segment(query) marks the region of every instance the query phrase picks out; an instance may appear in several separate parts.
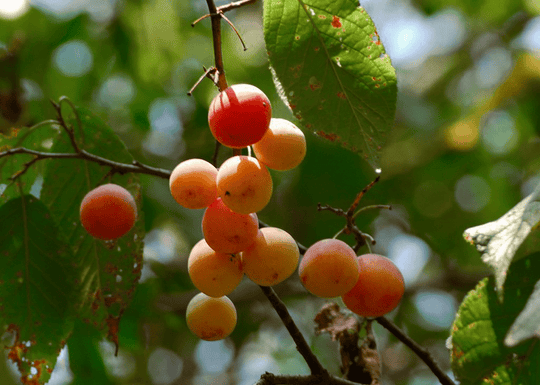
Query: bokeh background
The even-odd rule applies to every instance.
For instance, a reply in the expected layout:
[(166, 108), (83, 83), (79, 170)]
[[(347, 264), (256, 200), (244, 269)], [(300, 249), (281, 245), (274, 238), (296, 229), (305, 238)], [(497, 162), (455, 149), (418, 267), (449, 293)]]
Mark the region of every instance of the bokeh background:
[[(533, 190), (540, 181), (540, 2), (534, 0), (365, 0), (361, 3), (373, 19), (397, 73), (399, 92), (395, 125), (382, 157), (382, 180), (362, 199), (362, 205), (391, 204), (393, 211), (368, 210), (358, 218), (358, 226), (377, 240), (374, 250), (391, 258), (403, 272), (408, 290), (401, 305), (388, 316), (433, 354), (444, 369), (450, 371), (446, 339), (461, 299), (489, 270), (462, 237), (464, 229), (497, 219)], [(186, 94), (207, 66), (214, 65), (210, 25), (208, 19), (191, 28), (191, 22), (208, 11), (203, 0), (0, 0), (0, 129), (30, 125), (55, 116), (49, 101), (66, 94), (77, 105), (90, 107), (115, 130), (138, 161), (171, 170), (181, 161), (193, 157), (211, 159), (215, 143), (207, 126), (207, 106), (218, 91), (206, 79), (189, 98)], [(120, 353), (114, 358), (114, 346), (80, 324), (61, 355), (50, 384), (143, 384), (252, 385), (264, 371), (285, 374), (309, 373), (286, 330), (258, 287), (247, 279), (229, 296), (237, 306), (239, 321), (235, 332), (223, 342), (198, 341), (185, 326), (185, 307), (196, 292), (187, 275), (187, 257), (192, 246), (202, 237), (200, 226), (203, 211), (182, 209), (170, 196), (167, 180), (141, 175), (146, 231), (143, 274), (133, 302), (120, 323)], [(306, 132), (308, 151), (305, 161), (295, 170), (273, 173), (275, 193), (269, 205), (258, 215), (265, 223), (285, 229), (306, 246), (333, 235), (344, 225), (341, 218), (316, 209), (318, 202), (345, 209), (376, 174), (356, 155)], [(223, 22), (225, 72), (230, 83), (252, 83), (265, 91), (272, 100), (275, 117), (294, 119), (276, 93), (268, 67), (262, 29), (262, 0), (227, 14), (249, 47), (245, 52), (232, 30)], [(315, 336), (313, 318), (325, 301), (307, 294), (295, 275), (275, 288), (322, 363), (334, 374), (339, 374), (338, 346), (327, 335)], [(376, 324), (375, 331), (383, 365), (384, 384), (430, 385), (439, 383), (423, 363), (392, 336)], [(1, 385), (18, 384), (15, 368), (0, 360)], [(9, 115), (6, 101), (14, 102), (21, 112)], [(39, 180), (31, 191), (39, 197)], [(221, 150), (220, 163), (231, 154)]]

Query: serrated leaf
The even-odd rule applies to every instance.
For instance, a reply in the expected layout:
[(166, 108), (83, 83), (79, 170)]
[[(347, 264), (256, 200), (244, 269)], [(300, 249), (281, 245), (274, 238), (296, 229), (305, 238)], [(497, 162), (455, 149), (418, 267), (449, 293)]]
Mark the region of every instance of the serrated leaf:
[(283, 0), (264, 2), (264, 35), (272, 71), (279, 93), (304, 127), (329, 140), (361, 154), (374, 168), (379, 168), (379, 154), (394, 120), (397, 91), (396, 75), (371, 19), (365, 10), (359, 5), (358, 0)]
[[(60, 225), (61, 230), (67, 235), (78, 263), (80, 284), (85, 296), (79, 311), (80, 319), (106, 332), (107, 337), (118, 345), (118, 328), (121, 315), (130, 302), (134, 290), (140, 277), (144, 230), (140, 205), (141, 195), (137, 175), (109, 175), (110, 168), (78, 159), (68, 160), (50, 160), (45, 173), (41, 196), (45, 204), (50, 208), (52, 216)], [(133, 229), (124, 236), (115, 241), (106, 242), (95, 239), (86, 232), (80, 223), (79, 213), (80, 203), (88, 191), (104, 183), (115, 183), (125, 187), (132, 193), (139, 207), (139, 217)], [(89, 152), (117, 162), (131, 163), (133, 159), (123, 143), (113, 131), (96, 116), (86, 109), (77, 108), (82, 126), (82, 132), (78, 127), (75, 117), (68, 118), (68, 124), (74, 127), (79, 147)], [(51, 151), (63, 153), (74, 151), (66, 134), (63, 133), (55, 139), (55, 143)]]
[(502, 303), (498, 299), (495, 279), (491, 277), (482, 280), (475, 289), (468, 293), (461, 304), (452, 328), (451, 337), (451, 359), (452, 369), (462, 385), (486, 383), (534, 385), (540, 383), (539, 361), (540, 355), (540, 345), (530, 341), (512, 348), (507, 347), (504, 343), (506, 333), (533, 291), (534, 284), (540, 277), (540, 254), (535, 254), (513, 264), (510, 268), (505, 286), (507, 292)]
[(17, 364), (22, 376), (21, 380), (23, 384), (43, 384), (47, 382), (54, 367), (58, 355), (72, 330), (75, 316), (75, 305), (80, 300), (78, 286), (75, 281), (74, 259), (68, 244), (63, 240), (45, 205), (33, 196), (25, 195), (8, 202), (0, 207), (0, 256), (0, 324), (2, 332), (7, 331), (12, 332), (12, 341), (7, 348), (9, 358)]
[(517, 345), (523, 341), (533, 337), (540, 338), (540, 281), (538, 281), (535, 286), (533, 294), (530, 297), (523, 311), (519, 315), (511, 327), (505, 339), (505, 344), (510, 347)]
[(503, 291), (503, 287), (506, 277), (507, 271), (517, 250), (533, 228), (537, 225), (540, 220), (540, 202), (534, 201), (540, 195), (540, 183), (536, 188), (533, 193), (526, 197), (498, 220), (465, 230), (464, 235), (465, 240), (475, 246), (478, 251), (482, 253), (482, 260), (494, 270), (499, 295), (502, 299)]

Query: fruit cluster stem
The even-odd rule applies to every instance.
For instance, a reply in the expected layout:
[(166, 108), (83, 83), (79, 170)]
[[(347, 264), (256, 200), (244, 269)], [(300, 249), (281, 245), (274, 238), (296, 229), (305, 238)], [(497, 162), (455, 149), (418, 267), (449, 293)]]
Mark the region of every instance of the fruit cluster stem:
[(211, 20), (213, 40), (215, 67), (217, 71), (217, 85), (220, 91), (225, 90), (228, 86), (227, 81), (225, 75), (221, 45), (221, 14), (219, 13), (213, 0), (206, 0), (208, 7)]

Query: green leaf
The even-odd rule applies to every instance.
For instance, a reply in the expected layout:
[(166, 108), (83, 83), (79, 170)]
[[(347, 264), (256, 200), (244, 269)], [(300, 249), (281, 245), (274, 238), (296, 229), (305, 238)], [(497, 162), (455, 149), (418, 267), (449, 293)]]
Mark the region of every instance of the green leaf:
[(479, 283), (476, 288), (467, 294), (460, 307), (452, 328), (451, 341), (451, 364), (456, 377), (461, 381), (461, 385), (487, 383), (532, 385), (540, 383), (540, 373), (538, 366), (540, 355), (540, 345), (532, 340), (512, 348), (507, 347), (504, 343), (505, 337), (511, 325), (524, 306), (534, 289), (534, 283), (540, 279), (540, 254), (535, 254), (513, 264), (508, 272), (505, 288), (505, 296), (502, 304), (498, 299), (495, 281), (493, 277), (486, 278)]
[(356, 0), (283, 0), (264, 2), (264, 36), (271, 66), (278, 91), (304, 127), (329, 140), (361, 154), (374, 168), (379, 168), (379, 155), (388, 133), (393, 124), (396, 106), (397, 86), (395, 70), (392, 66), (370, 17)]
[(82, 385), (92, 385), (96, 384), (105, 385), (112, 385), (115, 383), (109, 379), (103, 359), (99, 349), (99, 343), (101, 336), (89, 326), (82, 324), (80, 321), (75, 323), (73, 333), (69, 340), (69, 357), (70, 367), (73, 374), (73, 384)]
[(8, 357), (17, 364), (22, 376), (21, 381), (25, 384), (43, 384), (47, 382), (55, 365), (57, 357), (72, 330), (76, 304), (80, 299), (74, 265), (74, 258), (68, 245), (62, 238), (46, 206), (33, 196), (25, 195), (8, 202), (0, 207), (0, 235), (0, 316), (0, 330), (12, 332), (12, 340), (8, 349)]
[(537, 281), (534, 290), (524, 309), (511, 327), (505, 339), (505, 345), (512, 347), (527, 339), (534, 337), (539, 338), (540, 336), (540, 281)]
[(494, 271), (498, 290), (499, 297), (502, 298), (503, 294), (503, 287), (506, 277), (508, 269), (517, 250), (533, 228), (537, 225), (540, 220), (540, 202), (534, 200), (540, 195), (540, 183), (536, 188), (533, 193), (526, 197), (498, 220), (468, 229), (464, 232), (464, 238), (470, 243), (476, 247), (478, 251), (482, 253), (482, 260), (486, 263), (491, 266)]
[[(11, 178), (16, 176), (25, 169), (25, 164), (33, 159), (35, 155), (23, 154), (5, 156), (0, 158), (0, 203), (4, 203), (11, 199), (21, 196), (20, 185), (23, 194), (29, 193), (33, 184), (40, 173), (43, 169), (43, 161), (34, 164), (14, 181)], [(48, 146), (50, 146), (52, 138), (57, 135), (59, 127), (53, 125), (53, 129), (50, 128), (51, 124), (44, 124), (40, 123), (32, 127), (14, 128), (7, 134), (0, 133), (0, 152), (20, 147), (38, 151), (46, 151)]]
[[(59, 224), (61, 229), (69, 238), (79, 269), (79, 280), (85, 296), (79, 311), (80, 318), (84, 321), (106, 331), (107, 337), (118, 345), (118, 328), (121, 315), (129, 303), (140, 276), (142, 265), (142, 257), (144, 226), (140, 205), (141, 194), (137, 175), (110, 175), (110, 168), (78, 159), (56, 159), (49, 162), (45, 175), (41, 195), (43, 201), (50, 208), (52, 216)], [(118, 240), (107, 242), (95, 239), (86, 232), (80, 223), (79, 213), (80, 203), (87, 192), (99, 185), (110, 182), (118, 184), (130, 190), (138, 205), (139, 217), (133, 229)], [(82, 125), (82, 131), (76, 118), (72, 117), (67, 120), (69, 125), (75, 127), (75, 134), (80, 148), (92, 153), (117, 162), (131, 163), (133, 159), (117, 135), (105, 124), (88, 110), (80, 108), (76, 109)], [(61, 153), (74, 152), (68, 137), (63, 131), (56, 139), (52, 151)]]

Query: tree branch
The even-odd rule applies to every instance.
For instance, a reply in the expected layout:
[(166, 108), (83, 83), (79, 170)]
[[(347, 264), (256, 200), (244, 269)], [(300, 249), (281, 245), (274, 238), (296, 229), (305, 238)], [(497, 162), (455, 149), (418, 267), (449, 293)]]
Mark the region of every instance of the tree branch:
[(292, 319), (285, 305), (276, 294), (272, 287), (260, 286), (263, 292), (267, 297), (278, 314), (296, 344), (297, 349), (304, 358), (310, 369), (312, 374), (328, 374), (311, 350), (304, 337)]
[(289, 385), (287, 384), (296, 385), (358, 385), (359, 383), (333, 376), (309, 375), (277, 375), (267, 372), (262, 375), (260, 380), (254, 385)]
[(222, 50), (221, 45), (221, 14), (219, 14), (217, 9), (213, 0), (206, 0), (208, 6), (209, 12), (211, 19), (213, 42), (214, 54), (215, 66), (217, 71), (218, 79), (218, 87), (220, 91), (225, 90), (228, 86), (225, 75), (223, 60)]
[(442, 385), (456, 385), (439, 366), (435, 360), (428, 351), (414, 341), (393, 323), (385, 317), (379, 317), (375, 320), (388, 330), (413, 351), (417, 355), (422, 359), (440, 381)]
[[(104, 166), (111, 167), (113, 172), (122, 174), (131, 172), (152, 175), (167, 179), (170, 177), (170, 171), (149, 166), (142, 164), (138, 161), (134, 161), (130, 164), (116, 162), (90, 153), (82, 149), (77, 153), (56, 153), (35, 151), (35, 150), (19, 147), (0, 152), (0, 158), (20, 154), (28, 154), (33, 155), (36, 157), (28, 163), (30, 165), (39, 160), (46, 159), (79, 159), (94, 162)], [(17, 176), (21, 175), (20, 172)]]

